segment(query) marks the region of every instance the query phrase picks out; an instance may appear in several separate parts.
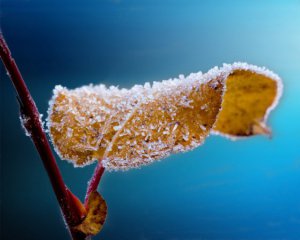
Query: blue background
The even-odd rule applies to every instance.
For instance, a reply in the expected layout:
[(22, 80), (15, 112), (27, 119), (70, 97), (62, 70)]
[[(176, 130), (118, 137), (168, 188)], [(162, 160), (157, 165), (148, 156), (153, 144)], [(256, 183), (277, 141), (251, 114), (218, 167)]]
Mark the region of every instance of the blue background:
[[(156, 240), (250, 239), (289, 240), (300, 239), (300, 103), (300, 0), (264, 1), (192, 1), (90, 0), (86, 1), (74, 0), (1, 0), (1, 27), (21, 71), (41, 112), (46, 114), (52, 90), (57, 83), (72, 88), (90, 83), (103, 83), (129, 87), (133, 84), (165, 79), (200, 70), (204, 72), (216, 65), (220, 66), (224, 62), (244, 61), (269, 68), (281, 76), (285, 85), (284, 94), (279, 106), (271, 115), (269, 123), (273, 130), (273, 138), (255, 137), (235, 142), (216, 136), (209, 137), (203, 146), (191, 152), (176, 155), (138, 170), (123, 172), (106, 172), (100, 186), (100, 191), (107, 201), (109, 213), (103, 230), (95, 239), (122, 239)], [(1, 121), (1, 239), (68, 239), (68, 234), (62, 221), (56, 200), (41, 162), (29, 138), (25, 137), (18, 118), (18, 108), (13, 88), (1, 65), (0, 97)], [(57, 160), (66, 182), (77, 195), (83, 198), (87, 182), (95, 165), (74, 169), (71, 164)]]

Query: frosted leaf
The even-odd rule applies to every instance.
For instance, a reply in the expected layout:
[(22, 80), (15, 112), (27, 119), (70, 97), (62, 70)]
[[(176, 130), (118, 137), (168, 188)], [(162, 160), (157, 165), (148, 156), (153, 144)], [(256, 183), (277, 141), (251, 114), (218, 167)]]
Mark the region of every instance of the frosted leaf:
[(221, 106), (221, 110), (218, 115), (214, 125), (213, 130), (227, 136), (234, 137), (243, 137), (258, 134), (269, 134), (270, 132), (266, 125), (267, 109), (275, 103), (277, 102), (277, 95), (278, 93), (277, 82), (265, 75), (255, 73), (245, 70), (237, 70), (228, 76), (226, 80), (226, 88)]
[(78, 225), (73, 227), (73, 229), (82, 233), (87, 236), (91, 236), (98, 234), (101, 230), (105, 222), (107, 214), (107, 206), (105, 201), (101, 195), (98, 192), (94, 191), (89, 196), (87, 204), (87, 212), (85, 217), (82, 222)]
[[(202, 144), (206, 137), (212, 132), (232, 137), (245, 136), (267, 133), (266, 121), (269, 113), (276, 105), (281, 95), (282, 85), (280, 78), (269, 70), (244, 63), (235, 63), (231, 65), (224, 64), (222, 68), (215, 67), (205, 74), (200, 73), (193, 73), (185, 77), (181, 75), (177, 78), (151, 84), (137, 85), (129, 89), (122, 89), (112, 86), (108, 88), (104, 85), (86, 86), (72, 90), (57, 86), (54, 90), (54, 95), (50, 103), (48, 123), (49, 132), (56, 149), (62, 158), (70, 160), (76, 166), (82, 166), (90, 163), (98, 159), (102, 160), (105, 167), (110, 170), (127, 169), (141, 166), (166, 157), (172, 153), (190, 150)], [(238, 101), (240, 104), (231, 104)], [(259, 104), (258, 108), (255, 103)]]

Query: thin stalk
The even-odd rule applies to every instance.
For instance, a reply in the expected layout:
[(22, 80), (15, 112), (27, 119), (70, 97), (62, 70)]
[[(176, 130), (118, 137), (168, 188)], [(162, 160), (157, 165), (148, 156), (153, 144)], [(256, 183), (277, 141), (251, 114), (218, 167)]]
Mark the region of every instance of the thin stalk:
[(104, 172), (105, 168), (103, 166), (101, 162), (101, 160), (99, 160), (95, 169), (93, 175), (91, 179), (88, 183), (87, 191), (86, 194), (85, 198), (85, 202), (84, 203), (86, 207), (87, 205), (88, 199), (91, 193), (97, 190), (99, 184), (102, 176)]
[(51, 149), (42, 125), (39, 112), (31, 95), (12, 56), (8, 46), (1, 32), (0, 33), (0, 55), (4, 65), (18, 95), (18, 99), (20, 103), (21, 113), (21, 117), (23, 118), (24, 126), (28, 132), (39, 154), (49, 178), (54, 192), (63, 214), (63, 216), (67, 223), (74, 240), (86, 239), (82, 234), (72, 231), (72, 226), (79, 224), (82, 218), (82, 214), (79, 208), (76, 204), (72, 204), (69, 192), (64, 182)]

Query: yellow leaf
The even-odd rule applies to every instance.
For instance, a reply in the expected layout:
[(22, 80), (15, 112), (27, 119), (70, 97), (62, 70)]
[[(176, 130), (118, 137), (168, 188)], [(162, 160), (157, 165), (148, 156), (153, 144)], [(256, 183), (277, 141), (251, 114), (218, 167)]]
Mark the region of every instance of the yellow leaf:
[(277, 103), (281, 94), (282, 85), (279, 77), (267, 69), (241, 63), (237, 63), (230, 65), (225, 65), (221, 68), (214, 68), (205, 74), (195, 73), (186, 77), (182, 76), (177, 79), (172, 79), (159, 82), (154, 82), (152, 86), (148, 83), (143, 86), (137, 85), (130, 89), (121, 89), (114, 87), (107, 88), (103, 85), (82, 87), (72, 90), (56, 86), (49, 111), (48, 125), (52, 139), (56, 149), (63, 159), (69, 160), (76, 166), (83, 166), (96, 160), (100, 159), (106, 169), (112, 170), (127, 169), (141, 166), (166, 157), (172, 153), (190, 150), (202, 144), (211, 131), (231, 137), (249, 136), (259, 134), (270, 134), (270, 130), (266, 126), (267, 116)]
[(235, 137), (256, 135), (257, 134), (270, 134), (270, 130), (266, 127), (265, 123), (268, 109), (275, 103), (278, 93), (278, 82), (273, 80), (271, 77), (260, 74), (248, 70), (234, 70), (228, 77), (225, 82), (226, 89), (223, 98), (220, 111), (218, 115), (213, 129), (222, 134)]
[(216, 116), (219, 111), (223, 89), (222, 84), (215, 79), (204, 84), (197, 82), (181, 86), (172, 87), (165, 86), (163, 91), (159, 88), (150, 93), (154, 96), (149, 99), (146, 95), (146, 100), (142, 102), (136, 108), (132, 114), (115, 135), (104, 155), (106, 167), (110, 169), (125, 169), (133, 167), (138, 167), (163, 158), (173, 153), (190, 150), (203, 143), (215, 121)]
[(87, 214), (85, 218), (81, 224), (77, 226), (74, 227), (74, 229), (83, 233), (88, 236), (89, 235), (95, 235), (100, 232), (102, 228), (106, 218), (107, 212), (107, 206), (105, 201), (99, 193), (95, 191), (91, 193), (89, 199), (88, 198)]

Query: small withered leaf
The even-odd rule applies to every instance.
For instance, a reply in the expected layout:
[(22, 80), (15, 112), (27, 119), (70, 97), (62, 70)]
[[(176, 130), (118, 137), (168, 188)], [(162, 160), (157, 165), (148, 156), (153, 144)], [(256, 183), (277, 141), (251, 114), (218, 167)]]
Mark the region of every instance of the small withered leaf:
[(85, 218), (81, 224), (74, 227), (74, 229), (83, 233), (88, 236), (91, 235), (95, 235), (100, 232), (102, 228), (106, 218), (107, 212), (107, 206), (105, 201), (102, 197), (98, 192), (95, 191), (90, 194), (88, 201), (87, 209), (87, 213)]
[(103, 85), (93, 86), (87, 86), (71, 90), (58, 86), (54, 89), (54, 95), (50, 104), (48, 123), (49, 132), (57, 151), (63, 159), (69, 160), (76, 166), (83, 166), (97, 160), (101, 160), (104, 167), (109, 170), (125, 170), (141, 166), (166, 157), (173, 153), (191, 150), (202, 144), (207, 136), (212, 132), (233, 138), (263, 134), (271, 135), (270, 129), (265, 125), (269, 113), (278, 103), (282, 90), (282, 84), (280, 78), (269, 70), (244, 63), (235, 63), (231, 65), (224, 64), (222, 68), (214, 68), (205, 74), (200, 73), (193, 73), (186, 77), (181, 75), (178, 79), (171, 79), (160, 82), (154, 82), (152, 86), (148, 83), (143, 86), (137, 85), (130, 89), (120, 89), (116, 87), (107, 88)]

